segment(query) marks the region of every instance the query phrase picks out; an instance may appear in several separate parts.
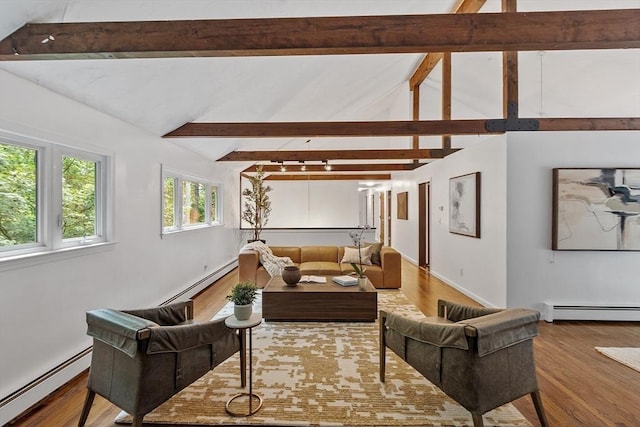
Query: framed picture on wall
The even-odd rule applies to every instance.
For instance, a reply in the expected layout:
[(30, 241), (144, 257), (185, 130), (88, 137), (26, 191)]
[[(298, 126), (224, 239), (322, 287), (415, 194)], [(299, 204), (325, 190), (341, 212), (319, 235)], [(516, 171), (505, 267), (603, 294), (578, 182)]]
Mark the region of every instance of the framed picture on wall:
[(397, 219), (408, 220), (408, 192), (397, 193)]
[(480, 180), (481, 176), (480, 172), (476, 172), (452, 178), (449, 181), (449, 230), (451, 233), (480, 238)]
[(640, 168), (553, 168), (552, 250), (583, 250), (640, 251)]

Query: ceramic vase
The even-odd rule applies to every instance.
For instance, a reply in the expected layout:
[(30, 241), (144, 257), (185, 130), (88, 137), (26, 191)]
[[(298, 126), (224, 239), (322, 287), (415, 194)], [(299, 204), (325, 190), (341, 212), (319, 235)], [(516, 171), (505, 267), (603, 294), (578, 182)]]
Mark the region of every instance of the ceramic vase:
[(367, 285), (368, 279), (367, 277), (359, 277), (358, 280), (358, 286), (360, 291), (364, 291), (367, 289)]
[(234, 305), (234, 313), (235, 317), (239, 320), (247, 320), (251, 317), (252, 311), (252, 305), (254, 304), (248, 304), (244, 305)]
[(301, 277), (301, 272), (297, 266), (285, 266), (282, 275), (283, 281), (289, 286), (295, 286), (299, 281)]

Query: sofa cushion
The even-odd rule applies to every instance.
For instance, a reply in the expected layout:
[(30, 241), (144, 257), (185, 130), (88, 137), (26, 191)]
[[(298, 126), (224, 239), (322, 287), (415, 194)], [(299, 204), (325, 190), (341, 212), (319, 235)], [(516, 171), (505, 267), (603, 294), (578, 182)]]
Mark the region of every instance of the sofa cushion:
[(366, 242), (362, 245), (367, 246), (371, 246), (371, 260), (372, 264), (379, 265), (381, 265), (381, 261), (380, 252), (383, 245), (381, 242)]
[(289, 257), (295, 264), (299, 264), (301, 261), (301, 251), (300, 247), (282, 246), (271, 246), (270, 248), (275, 256), (282, 257)]
[(344, 247), (344, 255), (342, 259), (341, 258), (341, 263), (352, 263), (366, 265), (372, 265), (371, 258), (371, 246), (361, 247), (360, 249), (351, 247)]
[(308, 262), (304, 262), (300, 264), (300, 268), (301, 274), (306, 275), (341, 275), (342, 273), (340, 266), (337, 262), (315, 261), (310, 261)]
[(337, 246), (304, 246), (300, 248), (300, 263), (315, 261), (328, 262), (338, 263), (338, 250)]

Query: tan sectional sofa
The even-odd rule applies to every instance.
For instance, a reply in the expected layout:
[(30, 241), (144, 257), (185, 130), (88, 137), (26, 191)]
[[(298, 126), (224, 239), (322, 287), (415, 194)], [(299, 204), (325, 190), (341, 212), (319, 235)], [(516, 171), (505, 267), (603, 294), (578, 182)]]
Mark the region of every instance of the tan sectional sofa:
[[(354, 271), (349, 263), (339, 263), (343, 259), (344, 251), (344, 246), (303, 246), (299, 247), (287, 246), (269, 246), (274, 255), (281, 257), (285, 256), (290, 258), (295, 264), (299, 266), (303, 275), (338, 275), (349, 274)], [(376, 288), (401, 288), (401, 256), (396, 250), (390, 247), (381, 247), (379, 254), (380, 264), (366, 265), (365, 274)], [(239, 255), (239, 281), (249, 281), (254, 282), (260, 287), (264, 287), (270, 279), (269, 274), (260, 263), (258, 252), (253, 250), (242, 250)]]

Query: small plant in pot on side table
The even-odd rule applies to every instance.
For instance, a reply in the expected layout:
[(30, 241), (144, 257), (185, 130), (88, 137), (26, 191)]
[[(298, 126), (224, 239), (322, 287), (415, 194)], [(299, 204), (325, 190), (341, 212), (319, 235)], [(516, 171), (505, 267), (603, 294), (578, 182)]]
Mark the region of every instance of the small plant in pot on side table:
[(256, 298), (258, 289), (254, 282), (242, 282), (237, 284), (231, 289), (231, 293), (226, 298), (234, 303), (234, 315), (239, 320), (248, 320), (251, 316), (253, 303)]

